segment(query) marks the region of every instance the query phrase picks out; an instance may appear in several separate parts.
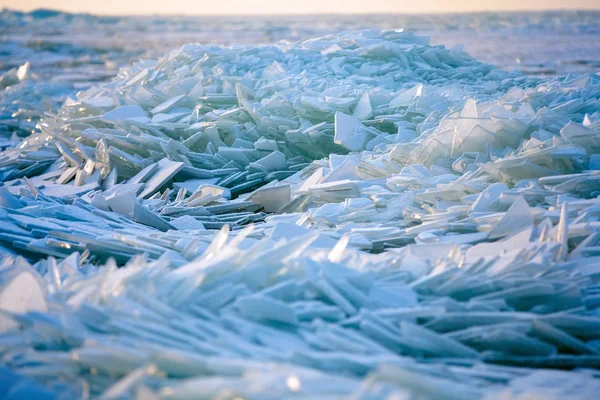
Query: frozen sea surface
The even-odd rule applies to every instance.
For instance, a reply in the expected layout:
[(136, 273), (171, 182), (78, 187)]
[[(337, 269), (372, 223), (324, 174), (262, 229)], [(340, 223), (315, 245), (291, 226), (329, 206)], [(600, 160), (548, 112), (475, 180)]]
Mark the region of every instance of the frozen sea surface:
[(227, 399), (595, 399), (600, 388), (600, 81), (597, 69), (597, 13), (494, 14), (402, 17), (392, 16), (272, 18), (101, 18), (40, 11), (29, 15), (3, 12), (1, 96), (0, 211), (0, 399), (40, 398)]

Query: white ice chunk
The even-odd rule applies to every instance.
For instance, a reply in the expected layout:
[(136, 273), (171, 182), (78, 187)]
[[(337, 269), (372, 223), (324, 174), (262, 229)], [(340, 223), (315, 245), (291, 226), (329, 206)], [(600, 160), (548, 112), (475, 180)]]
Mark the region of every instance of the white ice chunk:
[(506, 236), (512, 233), (521, 231), (532, 226), (533, 224), (533, 216), (530, 210), (530, 208), (526, 200), (521, 196), (516, 200), (498, 223), (494, 227), (488, 236), (490, 239), (494, 239)]
[[(38, 276), (32, 271), (24, 269), (18, 270), (8, 269), (0, 270), (0, 310), (16, 315), (35, 311), (44, 313), (48, 311), (48, 306), (45, 297), (44, 289)], [(0, 332), (5, 332), (10, 329), (16, 327), (16, 323), (7, 319), (0, 319)]]
[(127, 105), (118, 107), (106, 113), (102, 117), (102, 119), (115, 122), (122, 120), (133, 118), (146, 117), (148, 113), (138, 105)]
[(336, 112), (335, 117), (335, 134), (334, 139), (335, 143), (339, 144), (351, 151), (360, 151), (372, 136), (368, 133), (364, 132), (360, 129), (362, 125), (357, 118), (340, 112)]

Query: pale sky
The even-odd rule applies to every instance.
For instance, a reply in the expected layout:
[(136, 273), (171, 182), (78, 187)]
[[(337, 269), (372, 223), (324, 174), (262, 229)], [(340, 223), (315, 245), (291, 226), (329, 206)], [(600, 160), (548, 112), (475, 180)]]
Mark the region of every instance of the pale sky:
[(460, 1), (446, 0), (227, 0), (221, 1), (211, 0), (0, 0), (0, 6), (7, 8), (28, 11), (38, 8), (50, 8), (73, 12), (86, 12), (105, 15), (168, 14), (195, 15), (209, 15), (238, 14), (247, 15), (336, 13), (340, 14), (361, 13), (422, 13), (509, 10), (590, 9), (600, 9), (600, 0), (464, 0)]

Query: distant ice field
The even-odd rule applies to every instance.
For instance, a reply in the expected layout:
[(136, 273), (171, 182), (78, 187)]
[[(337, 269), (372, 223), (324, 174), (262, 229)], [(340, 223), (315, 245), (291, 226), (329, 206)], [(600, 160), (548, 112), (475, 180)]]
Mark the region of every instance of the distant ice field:
[(187, 43), (247, 44), (276, 42), (282, 40), (293, 42), (330, 33), (368, 28), (379, 29), (403, 29), (431, 37), (432, 44), (442, 44), (446, 46), (463, 45), (469, 54), (480, 61), (493, 64), (507, 70), (520, 69), (524, 74), (545, 75), (562, 75), (575, 72), (596, 72), (600, 67), (600, 12), (487, 13), (432, 15), (344, 15), (249, 17), (106, 17), (67, 14), (43, 11), (26, 14), (6, 10), (0, 13), (0, 72), (35, 57), (34, 69), (40, 74), (51, 76), (53, 81), (74, 80), (69, 74), (78, 74), (81, 81), (109, 78), (116, 67), (127, 65), (140, 57), (154, 57)]

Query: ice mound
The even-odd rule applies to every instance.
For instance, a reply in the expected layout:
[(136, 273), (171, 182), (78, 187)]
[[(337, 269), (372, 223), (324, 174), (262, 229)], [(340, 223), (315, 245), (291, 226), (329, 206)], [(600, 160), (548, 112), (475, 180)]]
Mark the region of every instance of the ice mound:
[[(148, 164), (147, 160), (158, 161), (165, 155), (194, 168), (242, 168), (255, 161), (261, 166), (259, 157), (278, 148), (278, 144), (267, 140), (280, 141), (291, 166), (345, 150), (373, 149), (377, 144), (394, 142), (393, 136), (377, 137), (382, 133), (397, 133), (399, 121), (418, 123), (426, 112), (430, 124), (437, 122), (436, 117), (447, 112), (450, 103), (473, 92), (482, 97), (493, 95), (498, 87), (508, 89), (516, 82), (497, 83), (511, 75), (478, 62), (459, 51), (427, 46), (425, 39), (403, 32), (365, 31), (358, 35), (349, 34), (306, 41), (294, 46), (228, 47), (187, 45), (157, 61), (141, 61), (131, 68), (123, 70), (112, 83), (101, 88), (94, 88), (80, 95), (78, 101), (63, 108), (55, 120), (42, 125), (42, 133), (19, 147), (19, 161), (4, 164), (19, 167), (31, 160), (27, 153), (34, 152), (30, 163), (48, 163), (50, 155), (39, 161), (37, 150), (41, 141), (47, 141), (57, 134), (63, 138), (62, 144), (76, 154), (71, 164), (83, 163), (86, 156), (75, 145), (81, 143), (90, 154), (103, 138), (119, 180), (130, 177)], [(348, 114), (353, 112), (358, 120), (368, 120), (366, 127), (352, 119), (341, 126), (334, 141), (334, 116), (336, 112)], [(470, 85), (475, 81), (492, 81), (483, 88)], [(276, 164), (264, 167), (287, 171), (288, 167)], [(407, 109), (412, 99), (426, 98)], [(60, 149), (54, 149), (56, 157), (61, 156)], [(91, 160), (97, 163), (103, 162), (96, 156)], [(430, 83), (425, 90), (421, 83)]]
[(87, 90), (38, 125), (42, 131), (1, 153), (0, 238), (3, 247), (0, 274), (0, 352), (2, 363), (19, 377), (0, 385), (0, 395), (127, 398), (427, 398), (592, 398), (600, 388), (600, 320), (598, 299), (600, 272), (600, 76), (582, 75), (540, 80), (501, 71), (454, 49), (428, 45), (426, 39), (398, 31), (358, 31), (276, 46), (185, 46), (156, 61), (143, 60), (121, 72), (111, 83)]

